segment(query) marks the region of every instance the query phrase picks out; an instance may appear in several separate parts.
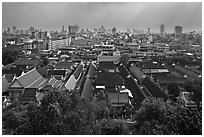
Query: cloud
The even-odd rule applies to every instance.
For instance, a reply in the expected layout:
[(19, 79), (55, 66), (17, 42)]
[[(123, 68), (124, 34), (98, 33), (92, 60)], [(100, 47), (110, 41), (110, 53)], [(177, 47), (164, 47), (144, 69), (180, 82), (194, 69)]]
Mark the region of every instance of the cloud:
[(159, 3), (155, 2), (153, 3), (147, 2), (141, 3), (143, 2), (98, 2), (60, 2), (56, 3), (42, 2), (28, 2), (30, 3), (22, 2), (15, 3), (9, 2), (10, 3), (3, 2), (2, 7), (2, 24), (4, 28), (9, 26), (13, 26), (15, 25), (20, 28), (27, 28), (33, 26), (38, 28), (53, 29), (61, 29), (62, 25), (66, 26), (76, 24), (84, 28), (88, 28), (99, 27), (102, 25), (108, 28), (116, 27), (125, 29), (128, 28), (142, 28), (144, 29), (148, 27), (152, 30), (159, 31), (160, 24), (164, 24), (166, 29), (173, 30), (175, 25), (183, 25), (185, 29), (190, 29), (197, 28), (201, 29), (202, 23), (202, 3), (196, 3), (191, 2), (183, 3), (174, 2), (168, 3)]

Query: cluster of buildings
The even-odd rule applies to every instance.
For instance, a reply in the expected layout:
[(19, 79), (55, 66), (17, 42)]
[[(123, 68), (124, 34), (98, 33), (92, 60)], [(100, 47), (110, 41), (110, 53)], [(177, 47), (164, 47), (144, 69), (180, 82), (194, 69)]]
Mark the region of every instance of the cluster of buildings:
[[(32, 34), (23, 36), (16, 41), (13, 38), (15, 44), (9, 43), (10, 38), (6, 39), (4, 43), (4, 48), (9, 48), (14, 46), (22, 49), (27, 56), (27, 59), (19, 59), (12, 63), (2, 68), (2, 96), (10, 100), (31, 101), (35, 101), (40, 103), (44, 95), (53, 89), (65, 92), (75, 91), (79, 93), (83, 99), (92, 100), (96, 100), (104, 97), (110, 100), (112, 106), (122, 108), (125, 106), (132, 108), (139, 108), (144, 100), (149, 96), (166, 100), (169, 98), (167, 87), (168, 83), (177, 82), (180, 86), (188, 80), (195, 80), (202, 81), (202, 65), (201, 61), (202, 55), (202, 46), (197, 43), (194, 45), (181, 42), (174, 40), (184, 37), (192, 43), (194, 39), (189, 38), (199, 36), (193, 33), (182, 35), (182, 27), (175, 27), (176, 34), (181, 34), (181, 36), (171, 34), (165, 35), (164, 25), (161, 25), (161, 34), (151, 34), (149, 29), (147, 34), (141, 34), (137, 35), (129, 33), (119, 33), (115, 27), (111, 30), (107, 31), (103, 26), (93, 31), (85, 30), (79, 31), (79, 26), (69, 26), (69, 35), (63, 26), (61, 33), (51, 33), (50, 37), (42, 36), (42, 39), (32, 39)], [(45, 67), (40, 59), (33, 60), (29, 58), (33, 53), (34, 49), (36, 55), (36, 48), (38, 55), (45, 55), (49, 62)], [(182, 92), (177, 101), (183, 105), (189, 106), (188, 94)], [(129, 57), (129, 63), (125, 65), (121, 60), (121, 57), (127, 54)], [(194, 104), (190, 102), (190, 107)]]

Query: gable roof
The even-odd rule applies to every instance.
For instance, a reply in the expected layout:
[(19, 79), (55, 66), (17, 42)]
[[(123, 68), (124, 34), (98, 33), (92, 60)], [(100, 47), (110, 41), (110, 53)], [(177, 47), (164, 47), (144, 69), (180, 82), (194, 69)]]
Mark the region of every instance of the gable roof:
[(23, 88), (25, 88), (29, 86), (33, 83), (37, 81), (36, 80), (40, 79), (42, 77), (39, 73), (36, 68), (33, 69), (24, 74), (19, 77), (17, 77), (11, 85), (12, 88), (12, 84), (16, 81), (17, 81), (21, 84)]
[(84, 64), (80, 63), (75, 70), (73, 74), (76, 79), (78, 79), (80, 75), (83, 70), (83, 65)]
[(119, 67), (118, 68), (122, 77), (125, 79), (129, 74), (130, 76), (130, 74), (125, 66), (121, 63)]
[(61, 80), (58, 80), (54, 77), (52, 77), (48, 82), (55, 88), (59, 88), (59, 87), (62, 82)]
[(144, 101), (145, 97), (145, 96), (142, 92), (135, 80), (131, 77), (130, 77), (126, 79), (125, 82), (125, 87), (130, 90), (133, 96), (134, 102), (138, 104), (136, 105), (139, 105)]
[(158, 98), (162, 98), (167, 99), (167, 95), (153, 82), (149, 76), (145, 77), (142, 81), (145, 86), (151, 93), (154, 97)]
[(77, 82), (77, 79), (73, 76), (75, 75), (71, 75), (69, 79), (66, 83), (65, 85), (64, 85), (67, 90), (74, 90), (75, 86)]
[(190, 94), (192, 93), (188, 92), (183, 92), (180, 94), (181, 95), (177, 97), (178, 101), (182, 102), (183, 103), (188, 107), (189, 106), (190, 107), (191, 106), (195, 106), (196, 108), (196, 103), (191, 99), (191, 95)]
[(30, 85), (29, 84), (28, 88), (39, 88), (45, 86), (47, 82), (47, 79), (46, 79), (42, 77), (39, 78)]
[(92, 89), (93, 91), (92, 80), (88, 77), (87, 77), (85, 82), (81, 96), (83, 98), (91, 99), (93, 97), (93, 93)]
[(91, 63), (88, 71), (87, 76), (91, 77), (89, 78), (94, 78), (96, 73), (96, 69), (94, 65), (92, 64), (94, 63)]
[(130, 67), (130, 70), (134, 77), (138, 79), (136, 80), (141, 80), (147, 76), (134, 64)]

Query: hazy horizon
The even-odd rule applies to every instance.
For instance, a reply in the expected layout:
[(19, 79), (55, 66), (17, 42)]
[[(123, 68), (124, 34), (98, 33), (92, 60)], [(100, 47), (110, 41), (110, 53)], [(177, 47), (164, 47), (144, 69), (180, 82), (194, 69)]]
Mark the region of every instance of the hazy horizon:
[(166, 32), (174, 32), (174, 27), (178, 25), (183, 26), (183, 32), (194, 31), (202, 31), (202, 2), (53, 2), (2, 2), (2, 29), (15, 26), (19, 29), (27, 29), (31, 26), (37, 29), (48, 30), (53, 30), (60, 31), (64, 25), (67, 30), (69, 25), (73, 25), (75, 24), (82, 28), (94, 29), (103, 26), (108, 29), (115, 27), (119, 30), (123, 31), (127, 29), (140, 29), (147, 30), (148, 26), (152, 32), (160, 32), (160, 25), (164, 24)]

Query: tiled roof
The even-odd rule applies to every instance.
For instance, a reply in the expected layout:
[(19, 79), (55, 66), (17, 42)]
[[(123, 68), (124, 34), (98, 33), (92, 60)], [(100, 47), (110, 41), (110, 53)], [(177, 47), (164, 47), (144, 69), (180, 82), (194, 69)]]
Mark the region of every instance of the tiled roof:
[(119, 61), (120, 57), (121, 56), (97, 56), (97, 60), (100, 62), (108, 62)]
[(148, 75), (146, 78), (142, 80), (142, 81), (145, 86), (150, 92), (154, 97), (158, 98), (162, 98), (167, 99), (167, 95), (152, 81)]
[(96, 73), (96, 69), (94, 65), (91, 63), (88, 71), (87, 76), (91, 77), (89, 78), (94, 78)]
[(128, 104), (129, 102), (129, 100), (128, 93), (108, 93), (108, 98), (110, 99), (110, 103), (113, 104)]
[(97, 76), (96, 78), (95, 85), (106, 85), (104, 86), (111, 85), (122, 85), (123, 83), (123, 81), (122, 81), (120, 73), (114, 72), (116, 73), (104, 72), (99, 72), (95, 75)]
[(80, 75), (83, 70), (83, 65), (80, 63), (75, 70), (73, 74), (76, 79), (78, 79)]
[(200, 71), (200, 70), (195, 68), (191, 68), (192, 71), (202, 75), (202, 71)]
[(49, 81), (49, 82), (53, 87), (57, 89), (58, 87), (59, 89), (59, 87), (62, 82), (61, 80), (58, 80), (54, 77), (52, 77)]
[(131, 76), (130, 78), (126, 79), (125, 82), (125, 87), (130, 90), (133, 96), (134, 102), (138, 105), (139, 105), (144, 101), (145, 97), (145, 95), (144, 95), (139, 87), (135, 81)]
[(75, 75), (71, 75), (71, 76), (64, 86), (66, 86), (64, 87), (68, 90), (74, 90), (77, 80), (74, 76)]
[(35, 82), (37, 82), (35, 81), (42, 77), (39, 73), (35, 67), (34, 69), (33, 69), (30, 71), (24, 74), (19, 77), (17, 77), (14, 81), (16, 80), (25, 88), (29, 86)]
[(46, 79), (42, 77), (41, 77), (38, 79), (30, 85), (29, 86), (28, 88), (38, 88), (42, 87), (47, 83), (47, 79)]
[(137, 77), (137, 80), (141, 80), (147, 76), (134, 64), (132, 64), (134, 65), (130, 67), (130, 70), (132, 74), (133, 74), (136, 79)]
[(139, 62), (139, 66), (144, 69), (158, 69), (163, 68), (163, 67), (157, 64), (154, 64), (152, 60), (148, 61)]
[[(185, 83), (187, 80), (185, 78), (181, 77), (182, 78), (175, 77), (171, 77), (167, 76), (169, 77), (158, 77), (157, 80), (160, 84), (165, 84), (174, 82), (177, 83)], [(153, 75), (153, 77), (154, 77), (154, 76)]]
[(98, 69), (100, 70), (109, 69), (115, 69), (116, 67), (116, 65), (112, 62), (100, 62), (99, 65)]
[(66, 73), (66, 70), (56, 69), (52, 69), (48, 70), (48, 76), (60, 75), (64, 75), (62, 76), (64, 77)]
[(58, 80), (62, 80), (63, 78), (63, 76), (61, 75), (54, 75), (54, 77)]
[(120, 64), (120, 66), (118, 68), (122, 77), (125, 79), (128, 75), (130, 75), (128, 71), (124, 65), (122, 64)]
[(70, 69), (73, 64), (74, 63), (70, 62), (65, 61), (63, 62), (58, 62), (55, 66), (56, 69)]
[(31, 60), (23, 59), (19, 59), (17, 60), (12, 64), (19, 65), (35, 65), (33, 66), (38, 65), (43, 63), (39, 60)]
[(20, 101), (36, 101), (36, 88), (25, 88), (23, 94), (20, 98)]
[(150, 75), (155, 79), (158, 78), (164, 78), (169, 77), (167, 73), (155, 73), (153, 74)]
[(81, 97), (84, 98), (90, 99), (93, 97), (93, 93), (92, 89), (93, 91), (92, 80), (88, 77), (87, 77), (85, 82)]
[(198, 76), (198, 74), (194, 73), (194, 72), (184, 68), (178, 65), (175, 65), (174, 68), (175, 69), (185, 74), (190, 77), (195, 78), (199, 77)]

